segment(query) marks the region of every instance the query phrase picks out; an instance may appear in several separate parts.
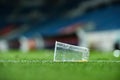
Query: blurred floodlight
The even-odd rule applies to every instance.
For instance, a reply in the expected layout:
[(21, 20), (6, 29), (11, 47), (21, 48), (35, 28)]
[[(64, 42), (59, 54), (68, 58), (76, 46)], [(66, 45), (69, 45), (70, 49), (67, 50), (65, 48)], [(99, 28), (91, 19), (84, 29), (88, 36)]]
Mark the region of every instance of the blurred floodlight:
[(120, 50), (115, 50), (113, 53), (114, 57), (119, 57), (120, 55)]

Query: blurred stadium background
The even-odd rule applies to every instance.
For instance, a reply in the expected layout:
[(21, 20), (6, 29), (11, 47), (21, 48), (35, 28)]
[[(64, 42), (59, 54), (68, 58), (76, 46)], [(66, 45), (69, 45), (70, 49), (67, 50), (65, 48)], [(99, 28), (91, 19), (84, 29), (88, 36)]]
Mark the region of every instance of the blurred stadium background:
[(120, 49), (119, 45), (120, 41), (119, 35), (120, 33), (120, 1), (118, 0), (69, 0), (71, 1), (65, 0), (0, 0), (0, 50), (3, 52), (11, 49), (15, 49), (20, 50), (24, 52), (31, 50), (49, 48), (54, 48), (54, 45), (55, 41), (59, 41), (76, 45), (88, 47), (92, 49), (103, 51), (111, 51), (115, 49)]

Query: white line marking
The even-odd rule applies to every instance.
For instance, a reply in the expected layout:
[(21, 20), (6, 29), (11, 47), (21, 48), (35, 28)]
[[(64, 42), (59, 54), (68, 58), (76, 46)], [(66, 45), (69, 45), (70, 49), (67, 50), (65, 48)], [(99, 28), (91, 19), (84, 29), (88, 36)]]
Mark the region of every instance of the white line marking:
[[(59, 62), (55, 62), (52, 60), (0, 60), (0, 63), (61, 63)], [(89, 60), (88, 63), (120, 63), (120, 60)], [(73, 63), (81, 63), (81, 62), (70, 62)], [(68, 62), (64, 62), (60, 61), (63, 63), (70, 63)], [(82, 64), (83, 63), (85, 62), (82, 62)], [(85, 63), (87, 63), (86, 61)]]

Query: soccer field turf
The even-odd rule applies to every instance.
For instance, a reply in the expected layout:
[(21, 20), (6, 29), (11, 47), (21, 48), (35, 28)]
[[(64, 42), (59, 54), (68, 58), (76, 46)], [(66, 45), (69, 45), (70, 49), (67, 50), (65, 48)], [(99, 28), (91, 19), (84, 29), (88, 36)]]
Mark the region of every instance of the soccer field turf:
[(0, 56), (0, 80), (119, 80), (120, 78), (120, 58), (116, 58), (111, 54), (113, 53), (109, 53), (93, 52), (90, 53), (90, 58), (88, 62), (53, 62), (53, 51), (51, 50), (42, 50), (38, 51), (32, 51), (28, 53), (22, 53), (19, 51), (10, 51), (5, 53), (1, 53)]

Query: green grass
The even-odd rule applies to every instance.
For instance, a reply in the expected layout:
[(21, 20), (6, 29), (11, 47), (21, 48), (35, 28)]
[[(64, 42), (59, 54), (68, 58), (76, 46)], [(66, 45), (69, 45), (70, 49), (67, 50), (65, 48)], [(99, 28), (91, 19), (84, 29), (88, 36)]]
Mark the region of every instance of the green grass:
[[(0, 80), (119, 80), (120, 78), (120, 63), (118, 62), (108, 62), (106, 61), (113, 61), (111, 60), (118, 61), (120, 60), (120, 58), (116, 58), (111, 54), (113, 53), (108, 53), (96, 52), (98, 51), (91, 52), (89, 61), (87, 62), (78, 62), (80, 63), (74, 62), (62, 62), (56, 63), (58, 62), (52, 62), (53, 58), (53, 51), (47, 50), (41, 50), (39, 51), (32, 51), (28, 53), (22, 53), (19, 51), (10, 51), (5, 53), (1, 53), (0, 56)], [(99, 60), (105, 60), (106, 62), (97, 62), (97, 61), (101, 61)], [(94, 60), (94, 62), (91, 61)]]

